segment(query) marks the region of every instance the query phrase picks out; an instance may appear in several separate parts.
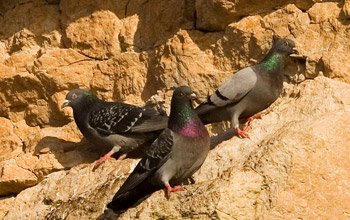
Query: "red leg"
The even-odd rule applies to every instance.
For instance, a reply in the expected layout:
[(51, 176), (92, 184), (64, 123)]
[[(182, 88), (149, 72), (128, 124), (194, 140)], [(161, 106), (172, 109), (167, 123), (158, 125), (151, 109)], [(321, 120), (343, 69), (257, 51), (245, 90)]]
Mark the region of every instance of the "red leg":
[(246, 122), (245, 125), (244, 131), (248, 131), (249, 129), (249, 127), (253, 120), (257, 119), (261, 119), (264, 114), (256, 114), (256, 115), (249, 117)]
[(98, 160), (95, 162), (94, 169), (96, 168), (105, 161), (105, 160), (110, 159), (113, 154), (112, 152), (109, 152), (106, 154)]
[[(95, 169), (102, 163), (106, 160), (111, 158), (114, 153), (118, 152), (120, 148), (119, 146), (114, 146), (116, 147), (112, 147), (114, 148), (98, 160), (96, 161), (93, 169)], [(119, 159), (121, 160), (125, 158), (126, 157), (126, 153), (125, 155), (124, 157), (124, 154), (122, 155), (118, 158), (119, 161)]]
[(167, 190), (167, 197), (170, 198), (171, 191), (172, 192), (181, 191), (185, 189), (181, 186), (178, 186), (172, 187), (168, 184), (165, 185), (165, 186)]
[(256, 114), (256, 115), (249, 117), (246, 123), (246, 125), (248, 125), (249, 126), (252, 121), (256, 119), (261, 119), (263, 115), (264, 117), (264, 114)]

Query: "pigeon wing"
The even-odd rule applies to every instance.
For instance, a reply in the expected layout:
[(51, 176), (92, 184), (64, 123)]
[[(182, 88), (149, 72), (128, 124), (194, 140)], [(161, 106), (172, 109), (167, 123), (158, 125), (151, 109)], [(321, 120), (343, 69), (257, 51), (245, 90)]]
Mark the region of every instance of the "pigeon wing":
[[(146, 108), (131, 105), (124, 103), (102, 102), (95, 106), (91, 112), (89, 116), (89, 124), (92, 128), (96, 129), (99, 133), (107, 135), (117, 133), (125, 133), (130, 131), (137, 124), (143, 124), (137, 121), (141, 120), (146, 121), (145, 119), (142, 119), (145, 112), (147, 112)], [(138, 132), (143, 132), (140, 128)], [(148, 126), (145, 130), (150, 129)]]
[(152, 108), (145, 108), (145, 109), (142, 113), (142, 115), (136, 123), (131, 127), (130, 131), (133, 132), (151, 132), (164, 129), (167, 127), (168, 123), (168, 117), (160, 114), (158, 111)]
[(141, 159), (141, 160), (133, 171), (121, 187), (115, 196), (116, 198), (121, 195), (131, 190), (136, 187), (165, 163), (172, 149), (173, 143), (173, 132), (169, 129), (165, 129), (160, 135), (152, 144), (146, 153), (145, 157)]
[(196, 112), (201, 115), (202, 113), (213, 109), (217, 107), (224, 107), (227, 105), (238, 102), (240, 100), (253, 88), (257, 81), (257, 77), (254, 71), (250, 66), (246, 68), (239, 71), (235, 74), (227, 81), (216, 90), (215, 93), (208, 97), (208, 100), (197, 107)]

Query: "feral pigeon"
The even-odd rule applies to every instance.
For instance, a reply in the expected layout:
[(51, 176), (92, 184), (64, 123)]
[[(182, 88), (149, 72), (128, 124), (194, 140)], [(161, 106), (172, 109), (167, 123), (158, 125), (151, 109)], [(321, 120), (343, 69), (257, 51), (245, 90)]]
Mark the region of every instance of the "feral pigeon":
[(96, 145), (103, 145), (113, 149), (95, 163), (95, 167), (110, 157), (115, 153), (120, 151), (122, 154), (119, 158), (120, 160), (126, 157), (127, 153), (136, 149), (146, 142), (154, 140), (167, 125), (168, 117), (162, 115), (153, 108), (140, 107), (119, 102), (106, 102), (97, 98), (95, 95), (87, 91), (79, 89), (75, 89), (66, 94), (66, 99), (62, 105), (62, 108), (68, 106), (72, 107), (73, 111), (74, 119), (79, 129), (87, 139)]
[(200, 168), (207, 156), (210, 145), (210, 139), (207, 130), (195, 112), (191, 100), (191, 94), (193, 94), (190, 88), (186, 86), (176, 88), (173, 94), (171, 104), (171, 110), (169, 118), (168, 126), (153, 143), (139, 163), (121, 187), (107, 207), (116, 211), (123, 210), (136, 205), (155, 191), (165, 187), (167, 191), (168, 198), (171, 192), (182, 190), (181, 183), (188, 180), (194, 172)]
[[(203, 123), (206, 124), (229, 120), (230, 120), (240, 137), (250, 137), (246, 132), (249, 127), (249, 123), (255, 118), (261, 117), (254, 115), (270, 106), (279, 96), (281, 94), (283, 87), (283, 70), (286, 58), (291, 54), (296, 53), (294, 41), (287, 39), (279, 39), (273, 46), (262, 61), (255, 65), (243, 69), (234, 74), (231, 78), (222, 85), (204, 102), (197, 107), (196, 111)], [(239, 127), (239, 119), (245, 119), (248, 118), (246, 126), (242, 131)]]

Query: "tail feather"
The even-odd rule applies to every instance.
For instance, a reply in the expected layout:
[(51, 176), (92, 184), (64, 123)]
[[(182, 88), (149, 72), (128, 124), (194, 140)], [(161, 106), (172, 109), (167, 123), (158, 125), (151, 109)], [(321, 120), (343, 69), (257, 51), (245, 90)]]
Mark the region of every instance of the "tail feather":
[(212, 110), (216, 109), (216, 106), (208, 104), (209, 103), (203, 103), (199, 105), (195, 110), (197, 114), (203, 123), (203, 124), (207, 125), (206, 124), (212, 123), (214, 122), (210, 119), (210, 115), (212, 112)]
[(235, 129), (231, 128), (217, 135), (210, 138), (210, 149), (212, 149), (216, 147), (218, 145), (224, 141), (231, 139), (233, 136), (237, 135), (237, 131)]
[(165, 129), (168, 125), (168, 118), (167, 116), (157, 115), (155, 116), (153, 116), (150, 118), (141, 122), (140, 124), (138, 123), (136, 123), (134, 127), (131, 128), (131, 131), (134, 132), (151, 132)]
[(145, 182), (130, 190), (121, 194), (116, 194), (113, 199), (107, 206), (109, 208), (117, 212), (123, 211), (136, 206), (146, 199), (154, 192), (160, 189), (160, 187), (157, 187), (146, 182)]
[(195, 109), (195, 110), (198, 115), (201, 115), (207, 113), (207, 112), (212, 110), (216, 108), (216, 106), (214, 105), (212, 105), (206, 102), (202, 103)]

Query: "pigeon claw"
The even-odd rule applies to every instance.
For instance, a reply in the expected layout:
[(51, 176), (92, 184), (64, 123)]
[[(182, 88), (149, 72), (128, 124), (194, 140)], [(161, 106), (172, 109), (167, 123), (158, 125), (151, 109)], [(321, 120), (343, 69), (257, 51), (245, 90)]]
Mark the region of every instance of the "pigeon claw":
[(248, 129), (246, 128), (243, 130), (242, 130), (238, 128), (236, 128), (236, 130), (238, 134), (239, 137), (242, 138), (250, 138), (247, 132)]
[(122, 154), (122, 156), (121, 154), (117, 160), (121, 161), (122, 160), (126, 158), (127, 154)]
[(112, 158), (110, 157), (114, 154), (110, 152), (109, 152), (106, 154), (98, 160), (96, 161), (93, 169), (95, 169), (106, 160)]
[(185, 189), (181, 186), (178, 186), (172, 187), (168, 184), (164, 185), (166, 186), (167, 192), (167, 197), (169, 200), (171, 192), (182, 191)]
[[(245, 124), (245, 127), (248, 127), (252, 122), (253, 120), (257, 119), (261, 119), (264, 114), (258, 114), (253, 116), (252, 116), (248, 118)], [(243, 129), (245, 130), (247, 128)]]

